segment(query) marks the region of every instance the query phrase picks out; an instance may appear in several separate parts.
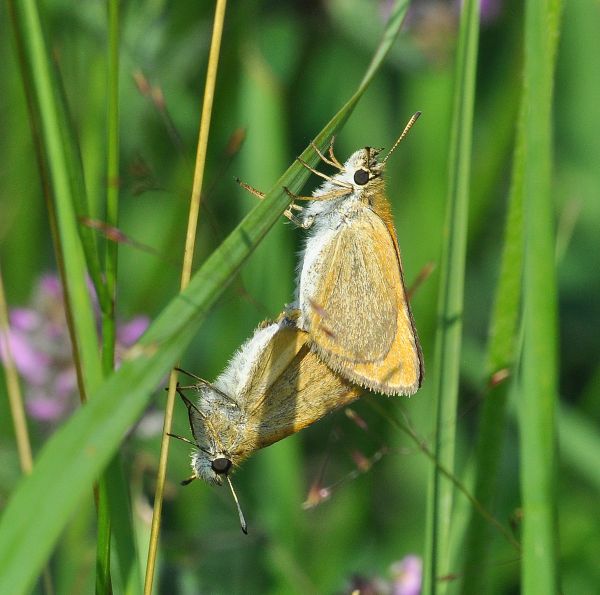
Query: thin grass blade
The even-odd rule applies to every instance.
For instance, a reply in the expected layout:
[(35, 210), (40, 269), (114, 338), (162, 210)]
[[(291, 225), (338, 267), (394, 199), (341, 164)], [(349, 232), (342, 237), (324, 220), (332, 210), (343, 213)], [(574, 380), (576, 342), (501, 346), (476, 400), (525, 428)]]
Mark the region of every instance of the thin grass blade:
[[(522, 291), (521, 287), (523, 260), (523, 152), (517, 148), (522, 147), (523, 113), (519, 117), (518, 135), (513, 162), (513, 169), (501, 264), (490, 325), (490, 332), (487, 353), (486, 370), (488, 386), (482, 411), (475, 459), (474, 497), (487, 509), (491, 509), (497, 483), (497, 472), (503, 445), (508, 394), (517, 358), (517, 339)], [(462, 592), (474, 595), (483, 592), (489, 579), (486, 571), (490, 540), (490, 529), (475, 511), (471, 511), (466, 536), (465, 554), (463, 562)]]
[[(433, 376), (436, 403), (434, 455), (439, 464), (452, 473), (454, 469), (454, 449), (460, 361), (469, 194), (472, 129), (479, 26), (479, 3), (475, 0), (463, 2), (457, 56), (453, 121), (450, 144), (448, 199), (445, 229), (446, 233), (441, 260), (441, 276), (438, 309), (438, 325)], [(454, 485), (434, 466), (431, 470), (427, 520), (426, 549), (424, 572), (424, 593), (446, 592), (447, 582), (439, 583), (437, 578), (448, 574), (450, 558), (450, 533), (453, 504)]]
[[(87, 271), (93, 280), (105, 320), (114, 316), (111, 301), (101, 280), (97, 247), (92, 230), (79, 224), (79, 217), (87, 213), (87, 205), (77, 139), (68, 112), (67, 102), (56, 70), (53, 65), (45, 39), (42, 22), (35, 1), (10, 6), (19, 50), (25, 58), (22, 62), (32, 121), (40, 123), (42, 150), (49, 169), (54, 203), (52, 209), (58, 222), (57, 259), (64, 269), (63, 277), (75, 352), (81, 356), (80, 387), (84, 395), (100, 381), (101, 375), (95, 319), (87, 284)], [(97, 550), (103, 562), (99, 563), (105, 575), (101, 582), (107, 586), (110, 537), (108, 531), (110, 515), (103, 495), (121, 484), (108, 479), (105, 488), (99, 490), (100, 519), (104, 519), (100, 527), (102, 545)], [(129, 521), (129, 546), (133, 545), (132, 525)], [(111, 349), (103, 349), (110, 358)], [(115, 333), (102, 333), (109, 338)], [(127, 493), (119, 495), (127, 501)]]
[(557, 356), (557, 294), (555, 262), (554, 209), (551, 192), (552, 158), (551, 152), (553, 80), (560, 2), (553, 0), (530, 0), (526, 5), (525, 22), (524, 111), (524, 168), (523, 172), (524, 220), (524, 279), (523, 348), (520, 370), (519, 418), (520, 436), (520, 467), (523, 516), (522, 592), (526, 594), (558, 592), (557, 550), (558, 545), (556, 495), (556, 409), (558, 365)]

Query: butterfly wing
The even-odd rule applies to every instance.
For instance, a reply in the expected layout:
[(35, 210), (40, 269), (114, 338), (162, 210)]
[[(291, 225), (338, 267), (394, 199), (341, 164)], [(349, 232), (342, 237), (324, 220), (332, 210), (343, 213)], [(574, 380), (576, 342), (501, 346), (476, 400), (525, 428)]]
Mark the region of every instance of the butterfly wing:
[(257, 359), (254, 370), (250, 378), (245, 392), (244, 401), (241, 405), (247, 411), (248, 415), (252, 415), (254, 410), (260, 406), (264, 396), (270, 388), (285, 371), (303, 348), (308, 338), (308, 334), (299, 332), (294, 325), (283, 323), (274, 323), (276, 329)]
[[(386, 356), (390, 349), (396, 332), (396, 300), (394, 288), (398, 280), (397, 266), (387, 256), (393, 249), (393, 244), (380, 219), (373, 215), (358, 218), (340, 228), (323, 248), (318, 264), (321, 270), (315, 272), (314, 276), (317, 281), (309, 298), (308, 309), (305, 315), (309, 322), (309, 332), (320, 353), (329, 354), (337, 360), (345, 360), (351, 363), (379, 361)], [(379, 244), (383, 241), (383, 251)]]
[(316, 351), (327, 365), (347, 379), (366, 387), (387, 394), (413, 394), (420, 385), (422, 374), (421, 352), (404, 288), (399, 251), (393, 226), (370, 209), (366, 209), (362, 215), (338, 231), (324, 248), (320, 262), (322, 273), (314, 275), (317, 281), (311, 302), (310, 312), (305, 313), (309, 323), (308, 330)]
[[(280, 330), (273, 338), (271, 356), (264, 361), (266, 370), (262, 377), (271, 379), (252, 402), (252, 412), (248, 416), (249, 423), (244, 436), (246, 444), (239, 446), (246, 450), (253, 450), (264, 447), (295, 433), (317, 421), (330, 412), (355, 400), (360, 395), (360, 389), (329, 369), (309, 347), (307, 333), (294, 327), (288, 327)], [(291, 360), (286, 356), (293, 351), (297, 351)]]

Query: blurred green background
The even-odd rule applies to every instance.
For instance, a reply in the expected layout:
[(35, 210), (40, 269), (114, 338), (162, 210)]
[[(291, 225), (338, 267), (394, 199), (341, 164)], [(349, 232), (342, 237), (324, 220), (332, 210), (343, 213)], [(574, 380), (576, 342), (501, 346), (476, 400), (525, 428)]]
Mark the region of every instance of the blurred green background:
[[(233, 479), (250, 525), (249, 537), (242, 536), (228, 491), (195, 483), (184, 489), (177, 482), (189, 474), (189, 447), (172, 444), (161, 538), (157, 593), (332, 593), (347, 590), (353, 575), (389, 578), (389, 566), (406, 555), (423, 551), (429, 461), (410, 439), (360, 400), (353, 408), (369, 426), (365, 432), (340, 411), (301, 433), (254, 455)], [(210, 138), (196, 260), (199, 264), (252, 207), (255, 199), (235, 185), (234, 176), (266, 191), (357, 87), (382, 32), (390, 3), (361, 0), (315, 0), (302, 2), (231, 2), (227, 12)], [(559, 494), (562, 581), (565, 593), (592, 593), (600, 582), (599, 470), (593, 454), (599, 448), (600, 352), (600, 253), (597, 240), (600, 227), (600, 78), (597, 74), (599, 5), (592, 0), (565, 3), (556, 79), (554, 184), (560, 313), (561, 460)], [(121, 231), (156, 251), (153, 255), (128, 244), (120, 247), (118, 315), (124, 320), (143, 313), (152, 319), (177, 291), (213, 12), (213, 2), (130, 1), (122, 6), (121, 76)], [(340, 160), (363, 145), (390, 147), (414, 111), (424, 114), (388, 165), (387, 185), (394, 212), (408, 285), (427, 264), (439, 262), (447, 188), (447, 160), (457, 23), (456, 2), (417, 1), (387, 61), (338, 138), (335, 151)], [(521, 78), (523, 14), (519, 0), (484, 3), (479, 56), (466, 281), (462, 373), (457, 450), (459, 472), (467, 485), (478, 416), (487, 381), (484, 364), (489, 318), (498, 272)], [(0, 257), (10, 306), (26, 306), (41, 274), (56, 269), (10, 22), (4, 4), (0, 8), (0, 125)], [(103, 218), (105, 145), (106, 43), (104, 2), (45, 2), (46, 24), (80, 142), (88, 192), (97, 218)], [(302, 234), (281, 218), (207, 320), (181, 365), (207, 379), (217, 377), (234, 351), (262, 319), (276, 316), (293, 297), (295, 267)], [(66, 531), (51, 562), (58, 593), (90, 592), (94, 578), (94, 512), (91, 498)], [(149, 411), (146, 432), (134, 431), (124, 443), (142, 561), (145, 557), (159, 445), (159, 426)], [(518, 516), (519, 497), (516, 430), (512, 421), (508, 426), (498, 493), (492, 513), (504, 526)], [(0, 505), (5, 502), (20, 475), (4, 384), (0, 385)], [(438, 276), (435, 269), (411, 302), (427, 365), (433, 354)], [(413, 398), (378, 399), (392, 415), (406, 414), (425, 442), (432, 436), (431, 387), (426, 373), (423, 389)], [(490, 593), (517, 593), (519, 582), (518, 557), (499, 533), (494, 533)], [(312, 486), (332, 487), (330, 499), (307, 511), (301, 507)], [(35, 453), (53, 429), (33, 419), (30, 425)], [(375, 466), (353, 478), (359, 459), (372, 457), (384, 447), (389, 451)], [(178, 403), (174, 431), (189, 436), (186, 410)], [(154, 410), (162, 409), (166, 393), (157, 389)], [(471, 505), (458, 493), (459, 511)], [(245, 141), (232, 151), (232, 137), (241, 138)], [(319, 182), (312, 178), (305, 194)]]

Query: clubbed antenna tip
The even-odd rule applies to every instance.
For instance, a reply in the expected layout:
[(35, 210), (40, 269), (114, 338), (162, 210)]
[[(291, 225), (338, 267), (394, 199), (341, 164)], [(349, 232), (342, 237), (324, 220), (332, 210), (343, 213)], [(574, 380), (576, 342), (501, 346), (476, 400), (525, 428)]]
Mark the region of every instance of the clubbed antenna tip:
[(385, 164), (388, 159), (400, 143), (406, 136), (414, 124), (421, 115), (421, 111), (417, 111), (410, 119), (406, 125), (402, 133), (390, 150), (384, 159), (383, 158), (382, 164)]

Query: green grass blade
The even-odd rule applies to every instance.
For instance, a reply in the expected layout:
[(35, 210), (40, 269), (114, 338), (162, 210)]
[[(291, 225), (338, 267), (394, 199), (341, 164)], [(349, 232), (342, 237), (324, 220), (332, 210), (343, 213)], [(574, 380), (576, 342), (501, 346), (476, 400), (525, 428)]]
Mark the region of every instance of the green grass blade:
[[(511, 377), (518, 358), (516, 353), (520, 306), (522, 297), (521, 287), (523, 260), (523, 152), (517, 149), (514, 154), (513, 168), (499, 279), (495, 293), (495, 301), (491, 319), (486, 366), (489, 383), (482, 410), (476, 454), (476, 466), (473, 495), (486, 509), (490, 510), (497, 485), (497, 475), (503, 444), (508, 394), (511, 383), (505, 379), (494, 378), (494, 374), (506, 372)], [(475, 511), (471, 511), (467, 530), (461, 592), (474, 595), (483, 592), (489, 580), (486, 570), (491, 536), (490, 528)], [(523, 120), (521, 112), (518, 129), (517, 148), (522, 146)]]
[(112, 593), (112, 586), (110, 562), (110, 512), (108, 503), (107, 482), (104, 476), (98, 481), (97, 488), (97, 522), (98, 528), (96, 540), (97, 545), (96, 550), (96, 580), (95, 589), (96, 595), (107, 594)]
[(74, 342), (81, 358), (86, 385), (92, 387), (98, 385), (101, 375), (95, 321), (88, 289), (86, 285), (86, 272), (85, 259), (78, 233), (78, 225), (74, 208), (75, 198), (70, 174), (76, 168), (69, 160), (70, 156), (65, 150), (64, 118), (60, 106), (60, 91), (57, 86), (44, 38), (40, 14), (35, 0), (12, 4), (14, 26), (19, 29), (17, 38), (23, 41), (22, 51), (29, 67), (34, 95), (32, 103), (40, 114), (41, 136), (46, 155), (52, 188), (64, 267), (67, 297), (73, 313), (74, 331)]
[[(97, 583), (110, 584), (110, 552), (112, 535), (119, 563), (123, 591), (127, 593), (138, 593), (141, 589), (141, 579), (128, 486), (124, 479), (120, 452), (109, 463), (100, 482), (104, 498), (99, 499), (99, 507), (97, 541)], [(119, 69), (119, 0), (111, 0), (108, 4), (108, 82), (107, 109), (106, 222), (109, 226), (117, 228), (119, 224)], [(102, 307), (102, 364), (104, 376), (108, 376), (114, 369), (116, 330), (116, 301), (118, 242), (105, 241), (105, 265), (104, 276), (108, 307)], [(106, 575), (102, 576), (102, 569), (106, 569)]]
[[(80, 163), (75, 154), (75, 141), (66, 110), (62, 90), (51, 61), (45, 40), (41, 17), (36, 2), (14, 3), (11, 7), (17, 42), (21, 44), (20, 51), (24, 57), (23, 64), (27, 70), (22, 77), (29, 82), (25, 88), (34, 94), (29, 100), (32, 121), (40, 124), (41, 144), (48, 167), (53, 203), (50, 207), (56, 218), (58, 236), (54, 242), (58, 248), (57, 259), (61, 267), (67, 313), (78, 374), (80, 391), (86, 395), (101, 382), (101, 371), (95, 317), (86, 281), (87, 273), (85, 258), (78, 230), (78, 223), (75, 204), (81, 203), (83, 183)], [(103, 576), (101, 580), (105, 591), (109, 586), (108, 567), (109, 554), (104, 548), (98, 547), (98, 564)], [(104, 525), (108, 517), (104, 498), (105, 490), (101, 487), (98, 491), (99, 516), (100, 526)], [(108, 549), (110, 540), (106, 537), (102, 541)]]
[[(48, 169), (49, 184), (55, 192), (57, 187), (68, 184), (71, 191), (69, 197), (78, 216), (88, 216), (88, 210), (82, 162), (74, 126), (69, 113), (65, 90), (46, 42), (43, 22), (36, 2), (15, 3), (11, 0), (9, 4), (18, 50), (21, 57), (21, 67), (34, 136), (39, 136), (40, 158), (45, 162), (39, 168)], [(88, 271), (96, 289), (100, 305), (104, 311), (110, 308), (104, 285), (101, 280), (101, 271), (96, 238), (92, 229), (78, 224), (78, 229), (88, 267)], [(60, 146), (63, 154), (59, 159), (57, 151)]]
[[(102, 276), (96, 232), (88, 226), (81, 223), (81, 219), (89, 216), (88, 203), (79, 143), (74, 125), (69, 111), (66, 93), (57, 68), (48, 61), (49, 68), (48, 72), (56, 92), (55, 112), (51, 117), (55, 117), (62, 135), (61, 141), (65, 160), (66, 172), (71, 188), (71, 199), (76, 218), (77, 230), (87, 265), (88, 273), (96, 291), (100, 308), (104, 312), (111, 312), (111, 303)], [(45, 117), (51, 116), (48, 111)]]
[[(111, 523), (111, 531), (120, 573), (121, 585), (123, 593), (132, 595), (141, 592), (141, 576), (137, 544), (135, 537), (135, 531), (129, 486), (125, 475), (121, 456), (115, 456), (109, 464), (104, 476), (107, 486), (106, 492)], [(115, 572), (111, 579), (115, 582)]]
[[(498, 283), (492, 317), (486, 369), (490, 380), (490, 385), (485, 397), (480, 424), (476, 455), (476, 473), (473, 495), (486, 509), (490, 510), (497, 485), (497, 473), (502, 451), (505, 428), (506, 410), (510, 382), (505, 378), (497, 382), (493, 375), (498, 372), (511, 374), (514, 370), (519, 308), (521, 297), (522, 259), (522, 185), (514, 181), (511, 190), (500, 276)], [(488, 547), (490, 540), (490, 528), (475, 511), (471, 511), (466, 539), (462, 589), (464, 593), (481, 593), (488, 578), (486, 574)]]
[[(82, 254), (86, 257), (89, 272), (94, 281), (104, 315), (102, 320), (112, 319), (114, 315), (103, 284), (100, 280), (100, 273), (96, 242), (92, 230), (80, 226), (78, 217), (87, 213), (82, 167), (79, 157), (78, 143), (68, 114), (66, 101), (59, 78), (52, 64), (44, 38), (43, 29), (35, 1), (13, 7), (13, 19), (21, 52), (25, 56), (23, 78), (32, 81), (28, 88), (31, 92), (30, 103), (33, 120), (41, 122), (43, 148), (49, 167), (58, 225), (62, 256), (56, 257), (64, 262), (65, 278), (72, 311), (74, 342), (82, 356), (82, 377), (89, 380), (86, 392), (100, 379), (100, 370), (94, 314), (92, 310), (86, 280), (86, 269)], [(124, 483), (114, 481), (109, 477), (99, 491), (99, 538), (102, 544), (98, 546), (99, 567), (106, 569), (102, 584), (108, 584), (108, 570), (110, 535), (108, 531), (110, 517), (105, 497), (107, 491), (113, 491)], [(129, 527), (131, 535), (127, 545), (134, 546), (131, 521)], [(114, 499), (127, 499), (126, 493), (114, 495)], [(103, 351), (112, 359), (112, 350), (105, 347)], [(110, 466), (108, 473), (114, 478), (115, 470)], [(103, 332), (110, 342), (112, 333)]]
[(555, 412), (557, 392), (557, 294), (555, 266), (554, 209), (551, 193), (552, 158), (551, 153), (551, 126), (554, 64), (556, 53), (559, 3), (543, 0), (532, 0), (526, 4), (524, 95), (524, 164), (523, 177), (525, 254), (524, 259), (524, 281), (523, 348), (520, 373), (519, 420), (521, 443), (520, 448), (522, 505), (523, 509), (522, 592), (526, 594), (558, 592), (557, 560), (556, 475), (556, 427)]
[[(435, 456), (440, 465), (452, 473), (454, 468), (454, 452), (456, 409), (458, 393), (466, 250), (472, 129), (479, 22), (479, 2), (471, 0), (463, 3), (457, 57), (453, 122), (450, 143), (448, 201), (445, 228), (446, 232), (441, 261), (441, 274), (435, 357), (433, 376), (436, 404)], [(454, 485), (432, 466), (428, 504), (426, 552), (424, 570), (424, 593), (444, 592), (447, 583), (438, 583), (437, 578), (448, 573), (451, 523)]]
[[(277, 221), (290, 201), (282, 186), (298, 192), (310, 173), (296, 161), (280, 178), (266, 196), (215, 251), (193, 277), (188, 287), (166, 307), (122, 366), (102, 383), (93, 393), (87, 406), (79, 410), (46, 444), (31, 475), (18, 484), (0, 520), (0, 592), (22, 593), (31, 587), (66, 523), (82, 498), (90, 491), (93, 482), (116, 451), (126, 431), (142, 412), (152, 392), (168, 370), (181, 355), (210, 309), (255, 247)], [(369, 71), (354, 95), (315, 138), (316, 144), (322, 148), (348, 117), (376, 72), (392, 42), (402, 22), (408, 3), (399, 2), (388, 24), (387, 34)], [(317, 159), (312, 148), (307, 147), (301, 155), (313, 164)], [(30, 523), (31, 510), (36, 510), (36, 523)], [(44, 493), (44, 508), (39, 507), (39, 495)]]

